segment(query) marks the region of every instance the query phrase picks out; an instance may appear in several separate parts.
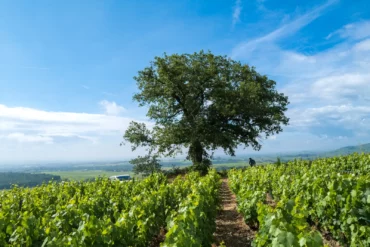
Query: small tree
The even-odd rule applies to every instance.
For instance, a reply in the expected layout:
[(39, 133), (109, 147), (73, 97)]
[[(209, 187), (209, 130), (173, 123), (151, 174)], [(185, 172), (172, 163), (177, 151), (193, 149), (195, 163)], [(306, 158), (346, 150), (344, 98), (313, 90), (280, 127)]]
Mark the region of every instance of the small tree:
[(256, 72), (254, 68), (223, 56), (216, 56), (202, 51), (198, 53), (156, 57), (150, 66), (139, 72), (135, 78), (140, 92), (134, 95), (134, 99), (142, 106), (148, 106), (147, 116), (154, 121), (155, 127), (149, 131), (143, 123), (132, 122), (124, 134), (124, 139), (132, 144), (133, 151), (140, 146), (147, 147), (150, 154), (155, 151), (158, 155), (169, 156), (174, 156), (187, 148), (187, 159), (191, 160), (195, 168), (204, 171), (211, 165), (209, 152), (219, 148), (223, 149), (225, 153), (233, 156), (238, 145), (251, 146), (258, 151), (261, 147), (260, 140), (261, 134), (268, 136), (282, 131), (282, 125), (288, 124), (288, 118), (283, 114), (287, 110), (288, 98), (275, 90), (275, 82)]
[(157, 155), (153, 155), (153, 156), (149, 154), (149, 155), (144, 156), (140, 156), (137, 158), (130, 160), (130, 163), (134, 166), (133, 169), (133, 170), (135, 174), (142, 173), (146, 175), (152, 174), (161, 170), (161, 166), (159, 162), (158, 157)]

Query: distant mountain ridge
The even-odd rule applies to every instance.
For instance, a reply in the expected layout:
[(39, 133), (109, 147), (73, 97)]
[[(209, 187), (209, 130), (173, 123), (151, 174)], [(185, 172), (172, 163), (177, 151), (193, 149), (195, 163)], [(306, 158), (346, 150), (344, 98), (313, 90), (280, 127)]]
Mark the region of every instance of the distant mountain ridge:
[(356, 152), (358, 153), (362, 153), (362, 152), (366, 153), (370, 153), (370, 143), (368, 143), (366, 144), (359, 145), (353, 146), (348, 146), (344, 147), (328, 152), (327, 152), (325, 156), (331, 156), (348, 155)]
[(271, 162), (275, 162), (277, 157), (279, 157), (281, 161), (285, 162), (296, 159), (306, 159), (313, 160), (319, 158), (327, 158), (337, 156), (342, 156), (349, 155), (355, 153), (370, 153), (370, 143), (366, 143), (368, 144), (363, 144), (355, 146), (348, 146), (337, 149), (330, 151), (306, 151), (287, 153), (279, 153), (267, 155), (255, 155), (257, 161), (267, 163)]

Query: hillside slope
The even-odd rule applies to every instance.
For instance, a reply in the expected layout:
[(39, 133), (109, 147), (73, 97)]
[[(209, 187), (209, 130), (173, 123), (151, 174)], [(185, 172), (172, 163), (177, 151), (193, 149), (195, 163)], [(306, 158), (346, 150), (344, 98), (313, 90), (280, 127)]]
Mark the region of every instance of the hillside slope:
[(370, 153), (370, 143), (365, 144), (354, 146), (349, 146), (341, 148), (338, 149), (327, 153), (326, 154), (325, 156), (332, 156), (347, 155), (351, 154), (355, 152), (360, 153), (364, 152), (365, 153)]

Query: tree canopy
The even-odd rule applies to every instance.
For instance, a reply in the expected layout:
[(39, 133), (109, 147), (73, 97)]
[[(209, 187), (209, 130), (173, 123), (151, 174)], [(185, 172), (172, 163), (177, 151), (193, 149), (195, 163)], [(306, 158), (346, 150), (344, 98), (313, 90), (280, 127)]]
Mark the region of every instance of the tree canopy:
[(160, 171), (161, 167), (157, 156), (155, 155), (148, 155), (150, 154), (144, 156), (140, 156), (134, 159), (130, 160), (130, 163), (134, 166), (133, 169), (133, 170), (135, 174), (142, 173), (146, 175), (152, 174), (155, 172), (156, 172)]
[(165, 55), (154, 59), (148, 67), (140, 71), (135, 78), (139, 91), (133, 98), (142, 106), (148, 106), (147, 117), (154, 122), (154, 127), (150, 130), (143, 123), (132, 122), (124, 134), (124, 139), (132, 144), (133, 150), (141, 146), (147, 147), (150, 153), (154, 152), (159, 155), (168, 156), (173, 156), (182, 152), (184, 148), (187, 149), (188, 159), (192, 161), (195, 166), (206, 167), (210, 165), (210, 152), (219, 148), (223, 149), (227, 155), (235, 155), (235, 149), (240, 145), (246, 147), (250, 146), (256, 150), (261, 148), (260, 136), (267, 137), (282, 131), (282, 125), (287, 125), (289, 120), (284, 114), (289, 103), (287, 97), (275, 89), (276, 82), (263, 75), (259, 74), (254, 68), (223, 56), (217, 56), (209, 52), (200, 51), (199, 53)]

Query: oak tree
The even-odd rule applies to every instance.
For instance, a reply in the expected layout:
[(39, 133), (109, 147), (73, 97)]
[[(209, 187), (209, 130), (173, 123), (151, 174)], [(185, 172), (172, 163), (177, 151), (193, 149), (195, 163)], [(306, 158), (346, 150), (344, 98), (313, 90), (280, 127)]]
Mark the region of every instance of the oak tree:
[(142, 123), (132, 122), (124, 134), (124, 139), (132, 144), (133, 151), (138, 147), (147, 147), (149, 153), (165, 156), (174, 156), (186, 150), (187, 154), (187, 159), (191, 160), (195, 167), (204, 170), (210, 165), (210, 152), (220, 148), (228, 155), (235, 155), (236, 148), (240, 145), (246, 147), (250, 146), (256, 150), (261, 148), (261, 136), (267, 137), (282, 131), (282, 126), (287, 125), (289, 120), (285, 115), (289, 103), (287, 97), (275, 89), (276, 82), (257, 72), (255, 68), (223, 56), (217, 56), (209, 52), (200, 52), (192, 54), (177, 54), (155, 57), (154, 61), (147, 67), (139, 72), (135, 78), (139, 91), (133, 98), (141, 105), (148, 108), (147, 116), (153, 123), (153, 127), (149, 128)]

